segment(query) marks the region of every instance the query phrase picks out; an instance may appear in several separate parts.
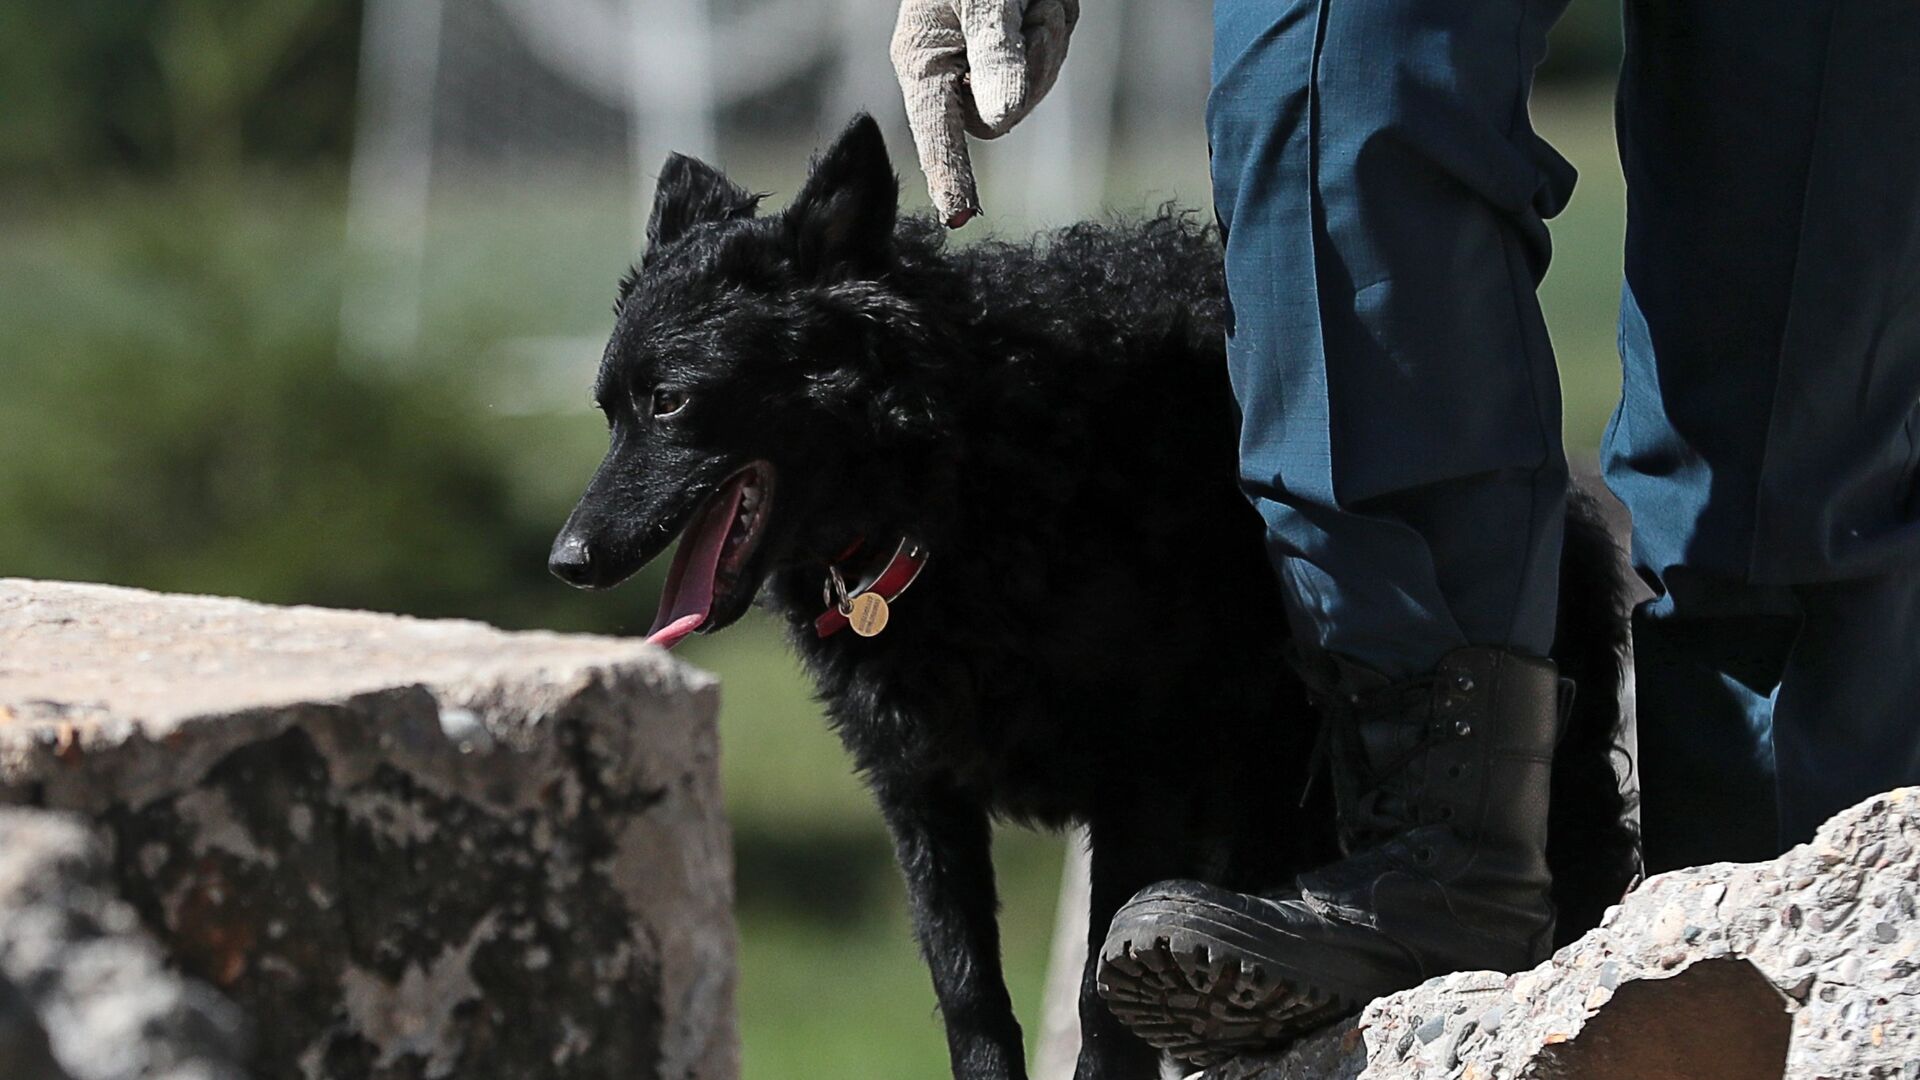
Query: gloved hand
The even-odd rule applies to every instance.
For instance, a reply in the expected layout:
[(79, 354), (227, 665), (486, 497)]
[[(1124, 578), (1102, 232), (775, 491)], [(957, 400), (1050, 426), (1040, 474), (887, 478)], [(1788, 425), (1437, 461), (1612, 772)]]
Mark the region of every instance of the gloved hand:
[(1024, 118), (1053, 85), (1066, 53), (1068, 38), (1079, 16), (1079, 0), (903, 0), (891, 45), (891, 57), (902, 88), (918, 156), (935, 207), (950, 228), (957, 228), (980, 211), (965, 135), (987, 139), (999, 137)]

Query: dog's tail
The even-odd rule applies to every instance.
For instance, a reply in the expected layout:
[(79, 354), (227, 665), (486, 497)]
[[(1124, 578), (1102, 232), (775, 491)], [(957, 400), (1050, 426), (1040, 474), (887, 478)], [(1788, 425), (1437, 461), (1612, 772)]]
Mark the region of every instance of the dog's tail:
[(1625, 738), (1631, 704), (1630, 576), (1625, 557), (1594, 497), (1576, 486), (1571, 496), (1561, 568), (1559, 620), (1553, 654), (1562, 674), (1577, 684), (1573, 705), (1555, 757), (1549, 820), (1548, 859), (1554, 880), (1553, 897), (1559, 913), (1556, 948), (1591, 929), (1641, 873), (1639, 838), (1617, 764), (1625, 761)]

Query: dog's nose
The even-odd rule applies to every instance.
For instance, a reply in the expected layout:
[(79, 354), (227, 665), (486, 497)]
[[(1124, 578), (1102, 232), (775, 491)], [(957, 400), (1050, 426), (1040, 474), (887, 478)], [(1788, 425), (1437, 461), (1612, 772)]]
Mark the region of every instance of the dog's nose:
[(562, 534), (555, 542), (550, 552), (548, 564), (550, 572), (568, 584), (578, 587), (591, 586), (593, 569), (590, 549), (585, 539), (575, 534)]

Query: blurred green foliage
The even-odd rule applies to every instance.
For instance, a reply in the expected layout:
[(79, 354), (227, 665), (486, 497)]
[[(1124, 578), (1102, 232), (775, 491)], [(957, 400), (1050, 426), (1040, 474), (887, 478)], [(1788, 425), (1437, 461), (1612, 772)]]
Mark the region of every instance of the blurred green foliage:
[(466, 395), (468, 384), (434, 362), (376, 382), (342, 366), (335, 347), (339, 306), (337, 217), (286, 212), (313, 203), (313, 194), (282, 182), (269, 199), (235, 201), (230, 193), (187, 188), (121, 190), (12, 225), (0, 254), (0, 319), (4, 319), (6, 395), (0, 395), (0, 550), (6, 572), (128, 582), (169, 589), (228, 592), (260, 598), (487, 618), (517, 626), (548, 622), (555, 595), (541, 565), (551, 526), (515, 503), (500, 451)]
[(228, 167), (242, 163), (306, 164), (343, 161), (350, 139), (361, 5), (349, 0), (8, 0), (0, 8), (0, 176), (19, 181), (66, 180), (105, 168), (145, 174)]

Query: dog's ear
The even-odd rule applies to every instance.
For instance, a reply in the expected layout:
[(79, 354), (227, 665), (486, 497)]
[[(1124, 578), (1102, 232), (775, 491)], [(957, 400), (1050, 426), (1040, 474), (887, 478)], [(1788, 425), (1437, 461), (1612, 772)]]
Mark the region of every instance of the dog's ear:
[(898, 211), (899, 181), (893, 171), (880, 128), (870, 115), (861, 113), (814, 164), (809, 177), (785, 215), (801, 271), (825, 278), (876, 272), (885, 264)]
[(661, 246), (679, 239), (692, 226), (706, 222), (752, 217), (761, 196), (749, 192), (728, 180), (716, 169), (698, 160), (676, 153), (668, 157), (658, 177), (655, 197), (646, 231), (648, 259)]

